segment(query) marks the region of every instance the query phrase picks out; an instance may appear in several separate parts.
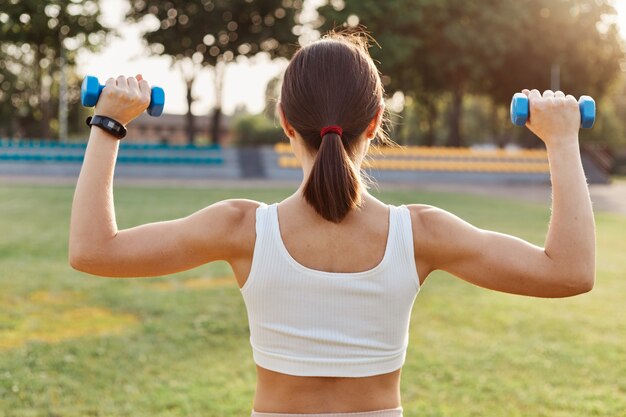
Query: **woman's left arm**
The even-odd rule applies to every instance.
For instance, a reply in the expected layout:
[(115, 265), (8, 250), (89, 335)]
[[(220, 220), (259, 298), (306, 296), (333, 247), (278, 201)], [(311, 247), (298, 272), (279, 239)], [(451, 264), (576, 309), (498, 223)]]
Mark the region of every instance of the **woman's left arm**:
[[(546, 143), (552, 183), (552, 213), (544, 248), (540, 247), (513, 236), (480, 229), (443, 210), (425, 206), (408, 206), (412, 212), (414, 234), (417, 238), (415, 248), (416, 263), (422, 266), (420, 275), (424, 277), (432, 270), (441, 269), (476, 285), (501, 292), (540, 297), (564, 297), (580, 294), (591, 290), (595, 281), (595, 223), (587, 184), (581, 160), (578, 138), (578, 130), (580, 126), (580, 112), (576, 98), (547, 90), (542, 97), (538, 90), (523, 90), (529, 96), (532, 118), (526, 125)], [(511, 212), (511, 221), (515, 221), (515, 213)]]
[[(234, 200), (219, 202), (181, 219), (147, 224), (119, 231), (116, 222), (113, 194), (113, 175), (120, 141), (98, 127), (92, 127), (83, 163), (77, 183), (72, 208), (69, 239), (69, 262), (73, 268), (95, 275), (114, 277), (140, 277), (164, 275), (192, 268), (214, 260), (236, 257), (241, 239), (240, 231), (243, 218), (249, 214), (256, 203), (244, 200)], [(95, 114), (109, 117), (125, 125), (142, 113), (147, 107), (150, 97), (150, 88), (147, 82), (140, 77), (109, 79), (96, 106)]]

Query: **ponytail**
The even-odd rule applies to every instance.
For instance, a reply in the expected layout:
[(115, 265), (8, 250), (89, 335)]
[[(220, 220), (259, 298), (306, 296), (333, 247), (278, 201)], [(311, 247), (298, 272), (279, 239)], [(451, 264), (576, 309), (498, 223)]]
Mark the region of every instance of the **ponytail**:
[[(280, 105), (284, 118), (301, 136), (305, 152), (316, 157), (302, 190), (305, 201), (324, 219), (339, 224), (351, 211), (362, 207), (362, 194), (366, 188), (367, 176), (354, 161), (361, 163), (366, 140), (365, 133), (372, 133), (372, 122), (378, 117), (382, 118), (384, 90), (380, 75), (369, 53), (369, 35), (365, 33), (339, 33), (332, 31), (322, 39), (304, 46), (294, 54), (284, 74), (280, 97)], [(384, 134), (379, 136), (381, 143), (387, 143)]]
[(358, 174), (344, 146), (338, 131), (328, 131), (323, 134), (320, 146), (313, 166), (304, 189), (305, 200), (325, 219), (338, 224), (351, 210), (361, 206), (361, 185)]

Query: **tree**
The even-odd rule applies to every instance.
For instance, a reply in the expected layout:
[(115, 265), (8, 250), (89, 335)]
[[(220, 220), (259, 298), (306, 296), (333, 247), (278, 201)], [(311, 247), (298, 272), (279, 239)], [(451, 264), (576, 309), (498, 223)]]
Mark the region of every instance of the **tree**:
[[(144, 33), (144, 37), (153, 53), (171, 56), (176, 63), (187, 62), (188, 71), (186, 76), (187, 86), (190, 90), (199, 71), (204, 67), (212, 67), (216, 94), (214, 111), (212, 117), (212, 141), (218, 144), (221, 114), (224, 70), (227, 64), (239, 57), (251, 57), (261, 52), (268, 53), (272, 58), (289, 56), (294, 52), (297, 39), (292, 31), (297, 13), (302, 8), (302, 0), (260, 0), (256, 1), (242, 0), (165, 1), (155, 0), (131, 0), (132, 6), (127, 18), (136, 21), (152, 16), (158, 20), (158, 27), (153, 31)], [(189, 120), (193, 120), (191, 114), (192, 94), (188, 92), (188, 108)]]
[[(72, 72), (77, 50), (81, 48), (97, 49), (108, 30), (98, 22), (100, 11), (98, 3), (93, 0), (56, 0), (44, 2), (37, 0), (12, 0), (10, 7), (3, 8), (0, 12), (0, 58), (0, 82), (8, 101), (0, 100), (0, 106), (9, 105), (17, 122), (6, 121), (28, 135), (32, 136), (49, 137), (55, 109), (58, 97), (57, 85), (61, 76), (61, 67), (63, 60)], [(0, 115), (8, 113), (5, 109), (0, 111)]]
[[(401, 90), (419, 101), (432, 101), (436, 97), (446, 94), (451, 97), (448, 145), (459, 146), (463, 144), (461, 125), (463, 97), (468, 93), (489, 95), (498, 105), (508, 105), (512, 93), (528, 86), (547, 87), (551, 65), (556, 62), (562, 66), (563, 88), (574, 93), (583, 92), (601, 94), (618, 71), (619, 61), (624, 55), (615, 26), (607, 23), (604, 16), (615, 12), (607, 0), (526, 0), (511, 2), (492, 0), (473, 2), (458, 0), (400, 0), (392, 2), (381, 2), (373, 0), (345, 0), (328, 4), (319, 9), (322, 29), (329, 29), (339, 22), (358, 22), (371, 31), (381, 47), (372, 49), (372, 56), (380, 62), (380, 70), (389, 76), (388, 88)], [(436, 112), (437, 106), (427, 105), (428, 110)]]
[(7, 52), (7, 44), (0, 44), (0, 137), (4, 136), (13, 137), (17, 128), (15, 116), (22, 110), (21, 101), (19, 96), (19, 92), (23, 87), (23, 81), (18, 81), (17, 73), (13, 71), (15, 67), (12, 57)]
[(278, 75), (271, 79), (268, 83), (266, 87), (265, 94), (265, 104), (264, 108), (263, 113), (269, 120), (277, 120), (276, 107), (278, 100), (280, 96), (280, 92), (282, 85), (282, 76)]
[[(373, 35), (382, 48), (373, 48), (372, 56), (379, 61), (383, 72), (389, 75), (389, 87), (404, 91), (407, 95), (432, 101), (436, 95), (448, 93), (452, 96), (450, 114), (450, 130), (449, 145), (459, 147), (462, 143), (460, 129), (463, 96), (486, 75), (488, 67), (499, 60), (509, 46), (504, 38), (497, 34), (515, 32), (515, 23), (509, 19), (514, 14), (506, 10), (516, 7), (497, 0), (487, 0), (479, 3), (454, 0), (404, 0), (392, 2), (358, 1), (345, 1), (345, 8), (338, 10), (330, 4), (319, 9), (326, 22), (323, 28), (328, 28), (338, 21), (347, 21), (353, 14)], [(436, 106), (432, 104), (426, 106), (428, 115), (436, 115)]]
[(608, 1), (584, 0), (527, 0), (520, 2), (523, 6), (518, 12), (519, 36), (516, 36), (516, 45), (504, 55), (501, 65), (495, 66), (490, 70), (488, 79), (481, 85), (481, 89), (491, 96), (498, 104), (509, 105), (512, 91), (518, 91), (529, 86), (535, 87), (541, 90), (550, 88), (550, 70), (553, 64), (560, 67), (561, 79), (560, 86), (562, 90), (577, 96), (585, 94), (600, 98), (620, 71), (620, 63), (624, 58), (624, 47), (616, 25), (607, 23), (606, 17), (615, 14), (615, 10)]

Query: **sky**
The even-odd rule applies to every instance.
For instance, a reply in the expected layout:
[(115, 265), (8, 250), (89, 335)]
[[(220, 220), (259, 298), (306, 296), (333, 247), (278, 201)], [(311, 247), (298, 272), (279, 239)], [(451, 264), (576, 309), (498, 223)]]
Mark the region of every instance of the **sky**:
[[(124, 17), (129, 6), (126, 0), (101, 0), (102, 14), (102, 22), (107, 26), (117, 28), (121, 37), (111, 39), (96, 53), (81, 51), (78, 57), (78, 69), (80, 74), (97, 76), (103, 84), (108, 77), (123, 75), (131, 76), (140, 73), (153, 85), (158, 85), (164, 89), (166, 96), (165, 112), (179, 114), (183, 114), (187, 112), (185, 87), (181, 75), (173, 68), (169, 58), (149, 55), (141, 38), (141, 28), (124, 22)], [(244, 104), (250, 112), (255, 113), (262, 111), (265, 104), (264, 97), (266, 84), (272, 78), (282, 73), (287, 64), (287, 60), (281, 59), (272, 61), (266, 55), (260, 55), (250, 60), (229, 64), (225, 76), (223, 111), (230, 115), (238, 105)], [(193, 93), (196, 99), (191, 111), (197, 115), (207, 115), (214, 104), (214, 92), (210, 70), (203, 70), (195, 82)], [(614, 0), (614, 5), (618, 12), (618, 22), (622, 34), (626, 39), (626, 0)], [(321, 0), (306, 0), (305, 5), (310, 15)]]

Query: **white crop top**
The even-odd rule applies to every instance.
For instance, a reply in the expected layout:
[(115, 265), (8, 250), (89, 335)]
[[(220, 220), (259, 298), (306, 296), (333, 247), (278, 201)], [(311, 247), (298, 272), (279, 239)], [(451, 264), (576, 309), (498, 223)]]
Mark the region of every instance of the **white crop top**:
[(269, 206), (263, 203), (256, 211), (256, 238), (250, 275), (241, 290), (248, 314), (250, 337), (254, 360), (261, 367), (290, 375), (309, 376), (362, 377), (392, 372), (403, 365), (406, 355), (410, 317), (413, 304), (420, 287), (414, 257), (410, 214), (407, 207), (390, 205), (389, 232), (385, 253), (381, 262), (370, 270), (352, 273), (334, 273), (310, 269), (293, 259), (284, 245), (280, 233), (276, 203)]

